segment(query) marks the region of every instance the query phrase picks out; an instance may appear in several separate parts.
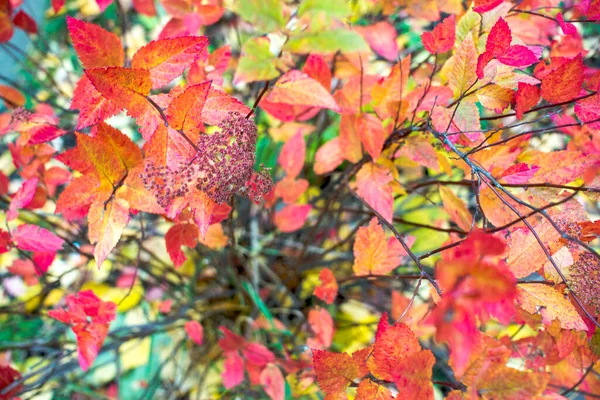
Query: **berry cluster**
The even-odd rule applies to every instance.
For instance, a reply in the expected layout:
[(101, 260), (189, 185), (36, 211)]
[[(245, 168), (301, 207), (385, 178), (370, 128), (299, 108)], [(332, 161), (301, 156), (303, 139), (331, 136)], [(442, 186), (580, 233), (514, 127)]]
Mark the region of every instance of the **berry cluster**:
[(593, 254), (589, 252), (585, 252), (580, 255), (578, 260), (570, 268), (570, 272), (569, 283), (575, 292), (584, 303), (597, 313), (600, 312), (600, 299), (597, 292), (600, 285), (600, 260)]
[(227, 202), (235, 194), (245, 194), (254, 201), (259, 201), (262, 196), (272, 189), (273, 184), (269, 174), (263, 171), (256, 173), (254, 171), (257, 130), (254, 122), (245, 118), (241, 113), (232, 113), (219, 125), (220, 131), (213, 134), (202, 134), (196, 144), (197, 151), (192, 158), (183, 163), (174, 170), (166, 166), (158, 166), (150, 162), (146, 164), (142, 178), (145, 186), (154, 193), (159, 204), (166, 209), (176, 198), (184, 198), (195, 190), (203, 191), (217, 203)]

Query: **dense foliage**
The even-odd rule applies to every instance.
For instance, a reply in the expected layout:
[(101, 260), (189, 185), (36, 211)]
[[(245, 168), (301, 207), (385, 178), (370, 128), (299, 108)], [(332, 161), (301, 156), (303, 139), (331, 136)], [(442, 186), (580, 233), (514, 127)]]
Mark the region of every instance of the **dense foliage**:
[[(30, 0), (0, 0), (0, 49), (21, 68), (19, 79), (0, 74), (0, 208), (0, 399), (195, 399), (220, 398), (311, 399), (551, 399), (600, 398), (600, 229), (598, 200), (600, 191), (600, 0), (547, 0), (163, 0), (51, 0), (42, 22), (32, 18)], [(24, 49), (12, 43), (16, 31), (25, 32), (30, 42)]]

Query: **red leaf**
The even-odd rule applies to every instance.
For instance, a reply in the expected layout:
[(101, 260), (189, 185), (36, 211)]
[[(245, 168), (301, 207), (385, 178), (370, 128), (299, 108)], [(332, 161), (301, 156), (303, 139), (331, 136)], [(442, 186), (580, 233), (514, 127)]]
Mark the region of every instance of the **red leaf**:
[(515, 96), (515, 108), (516, 114), (518, 119), (522, 119), (525, 112), (528, 111), (539, 102), (540, 96), (541, 96), (539, 87), (536, 85), (532, 85), (525, 83), (519, 82), (517, 92)]
[(188, 321), (184, 324), (184, 328), (187, 334), (193, 342), (199, 346), (203, 344), (203, 328), (201, 324), (194, 320), (192, 321)]
[(320, 273), (319, 277), (321, 284), (314, 289), (314, 295), (324, 301), (328, 304), (333, 304), (337, 295), (339, 287), (334, 275), (332, 271), (327, 268), (323, 268)]
[(455, 35), (456, 23), (454, 14), (446, 18), (434, 28), (432, 32), (425, 32), (421, 35), (421, 39), (426, 50), (433, 54), (444, 53), (452, 49), (455, 41)]
[(269, 102), (293, 105), (327, 108), (340, 112), (341, 110), (332, 95), (316, 80), (305, 73), (298, 70), (291, 70), (279, 78), (274, 87), (266, 98)]
[(23, 250), (37, 252), (55, 252), (61, 249), (64, 242), (64, 240), (47, 230), (36, 225), (26, 225), (21, 225), (16, 228), (12, 235), (12, 239), (17, 247)]
[(52, 7), (54, 11), (55, 14), (59, 12), (65, 4), (66, 0), (51, 0)]
[(133, 0), (133, 6), (136, 11), (140, 14), (152, 17), (152, 16), (156, 16), (156, 9), (154, 4), (154, 0)]
[(196, 245), (199, 233), (197, 226), (193, 224), (178, 224), (171, 227), (165, 235), (165, 240), (168, 253), (175, 267), (179, 267), (185, 262), (186, 258), (184, 253), (181, 249), (181, 246), (187, 246), (191, 248)]
[(13, 22), (16, 26), (29, 33), (33, 34), (37, 34), (38, 30), (37, 24), (35, 20), (28, 14), (22, 10), (19, 10), (13, 18)]
[(559, 103), (571, 100), (579, 95), (583, 81), (584, 66), (581, 53), (575, 57), (555, 69), (542, 79), (541, 92), (542, 97), (551, 103)]
[(66, 302), (69, 310), (59, 309), (55, 309), (48, 312), (49, 316), (63, 323), (70, 325), (77, 338), (77, 343), (79, 363), (82, 370), (85, 371), (92, 365), (108, 333), (109, 325), (116, 317), (116, 304), (112, 302), (105, 302), (100, 299), (90, 290), (80, 292), (76, 295), (69, 294), (66, 298)]
[(122, 108), (103, 96), (93, 85), (86, 75), (82, 75), (77, 84), (74, 91), (70, 109), (76, 109), (80, 110), (78, 120), (77, 129), (82, 129), (91, 125), (94, 125), (111, 117), (118, 113)]
[(312, 207), (309, 205), (287, 205), (275, 214), (274, 220), (275, 224), (280, 231), (286, 233), (293, 232), (301, 228), (304, 224)]
[(11, 242), (11, 238), (9, 233), (5, 231), (0, 229), (0, 254), (6, 253), (12, 246)]
[(302, 69), (302, 71), (312, 78), (318, 81), (325, 89), (329, 90), (331, 86), (332, 75), (330, 67), (322, 56), (317, 54), (310, 54), (307, 58), (305, 63)]
[(285, 400), (285, 381), (280, 369), (276, 365), (268, 364), (266, 368), (260, 373), (260, 383), (264, 388), (265, 392), (271, 400)]
[(9, 390), (5, 391), (5, 389), (16, 381), (21, 379), (22, 377), (21, 373), (8, 365), (0, 365), (0, 400), (11, 400), (16, 398), (17, 394), (21, 391), (23, 387), (23, 383), (18, 384)]
[(484, 13), (492, 10), (501, 4), (502, 4), (503, 0), (475, 0), (474, 2), (474, 6), (473, 10), (476, 12), (480, 13)]
[(512, 39), (512, 34), (510, 29), (507, 23), (503, 18), (499, 18), (495, 25), (491, 29), (486, 42), (486, 52), (490, 52), (493, 57), (498, 57), (503, 55), (507, 51), (510, 46)]
[(149, 43), (137, 51), (132, 59), (132, 68), (137, 68), (149, 71), (152, 82), (152, 88), (157, 89), (163, 87), (182, 74), (200, 55), (208, 45), (208, 39), (205, 37), (189, 36), (183, 37), (157, 40)]
[(300, 173), (304, 165), (306, 150), (306, 146), (304, 138), (304, 134), (299, 130), (293, 137), (286, 142), (282, 148), (278, 158), (278, 162), (289, 178), (296, 178)]
[(317, 379), (318, 384), (325, 393), (333, 399), (345, 394), (346, 389), (358, 376), (358, 372), (359, 368), (357, 363), (351, 356), (346, 353), (337, 353), (320, 350), (313, 350), (313, 364)]
[(118, 67), (122, 66), (124, 62), (124, 53), (120, 39), (116, 34), (109, 32), (94, 24), (89, 23), (67, 16), (67, 24), (73, 44), (81, 62), (85, 68)]

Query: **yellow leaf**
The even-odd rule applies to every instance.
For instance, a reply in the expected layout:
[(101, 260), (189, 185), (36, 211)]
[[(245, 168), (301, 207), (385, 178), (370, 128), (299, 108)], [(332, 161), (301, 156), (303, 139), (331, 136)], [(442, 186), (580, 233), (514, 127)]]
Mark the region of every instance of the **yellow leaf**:
[(477, 61), (477, 53), (471, 32), (469, 32), (463, 41), (456, 50), (453, 57), (447, 61), (450, 65), (448, 72), (448, 83), (454, 94), (454, 99), (458, 99), (463, 94), (476, 82), (477, 77), (476, 73)]

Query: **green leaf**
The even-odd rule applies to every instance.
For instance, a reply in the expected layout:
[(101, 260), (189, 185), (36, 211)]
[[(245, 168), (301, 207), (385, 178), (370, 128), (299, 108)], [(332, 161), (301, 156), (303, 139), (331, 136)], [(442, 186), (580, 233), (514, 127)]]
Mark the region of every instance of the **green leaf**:
[(253, 24), (255, 28), (264, 32), (272, 32), (285, 26), (286, 21), (283, 15), (282, 1), (278, 0), (237, 0), (234, 11), (244, 19)]
[(235, 75), (234, 82), (243, 82), (247, 83), (257, 81), (270, 80), (279, 76), (280, 73), (276, 66), (278, 59), (271, 53), (269, 40), (263, 37), (249, 39), (245, 42), (242, 48), (242, 52)]
[(317, 33), (304, 34), (291, 38), (287, 43), (285, 48), (294, 53), (306, 54), (307, 53), (333, 53), (337, 51), (344, 53), (359, 51), (369, 51), (369, 46), (361, 35), (354, 31), (341, 28)]
[(307, 14), (311, 15), (318, 14), (323, 14), (327, 17), (339, 19), (347, 18), (352, 12), (346, 1), (347, 0), (305, 0), (300, 5), (298, 9), (298, 16), (301, 17)]

